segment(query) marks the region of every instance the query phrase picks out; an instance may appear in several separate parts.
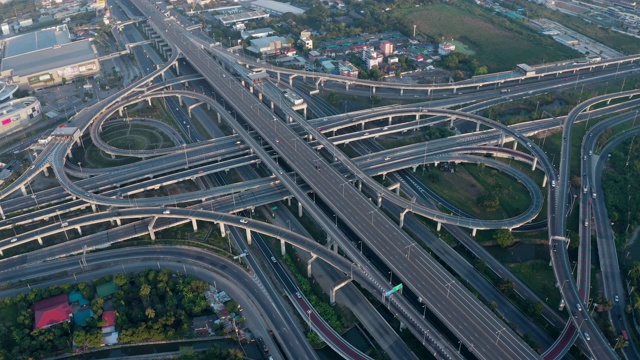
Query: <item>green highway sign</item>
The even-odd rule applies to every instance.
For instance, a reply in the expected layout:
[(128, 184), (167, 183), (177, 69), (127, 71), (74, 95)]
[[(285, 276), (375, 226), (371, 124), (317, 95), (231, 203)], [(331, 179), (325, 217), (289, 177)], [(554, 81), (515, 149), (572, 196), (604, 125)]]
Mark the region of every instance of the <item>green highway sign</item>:
[(400, 284), (396, 286), (390, 290), (385, 293), (385, 297), (386, 295), (387, 297), (392, 294), (398, 291), (402, 290), (403, 286), (403, 285), (401, 282)]

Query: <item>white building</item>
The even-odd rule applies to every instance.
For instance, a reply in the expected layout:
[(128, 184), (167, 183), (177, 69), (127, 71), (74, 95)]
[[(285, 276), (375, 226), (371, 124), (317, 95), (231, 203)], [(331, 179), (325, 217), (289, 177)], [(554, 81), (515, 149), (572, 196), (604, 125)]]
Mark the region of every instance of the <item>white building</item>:
[(438, 47), (438, 54), (442, 56), (447, 55), (452, 52), (455, 51), (456, 47), (454, 44), (447, 42), (442, 42), (444, 43), (440, 43)]
[(311, 39), (311, 35), (310, 31), (306, 30), (302, 31), (301, 30), (300, 40), (304, 45), (306, 49), (313, 49), (313, 40)]
[(261, 38), (250, 40), (250, 45), (247, 49), (255, 53), (266, 54), (274, 54), (280, 52), (282, 48), (288, 46), (288, 43), (286, 38), (278, 36), (273, 36), (269, 37)]
[(6, 36), (11, 34), (10, 28), (9, 24), (5, 23), (1, 23), (3, 24), (0, 24), (0, 27), (2, 31), (2, 35)]
[(372, 49), (365, 48), (364, 50), (363, 48), (362, 58), (366, 65), (367, 69), (368, 70), (369, 70), (374, 66), (378, 66), (378, 67), (382, 64), (383, 58), (383, 56)]
[(33, 25), (33, 21), (32, 18), (24, 18), (19, 20), (19, 26), (22, 27), (26, 27), (31, 26)]

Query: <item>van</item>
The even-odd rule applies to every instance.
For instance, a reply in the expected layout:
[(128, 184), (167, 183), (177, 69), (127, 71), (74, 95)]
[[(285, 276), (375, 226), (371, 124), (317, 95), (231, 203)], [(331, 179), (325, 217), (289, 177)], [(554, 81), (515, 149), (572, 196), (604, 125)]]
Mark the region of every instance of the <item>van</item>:
[(68, 222), (63, 222), (61, 225), (61, 227), (65, 227), (68, 226)]

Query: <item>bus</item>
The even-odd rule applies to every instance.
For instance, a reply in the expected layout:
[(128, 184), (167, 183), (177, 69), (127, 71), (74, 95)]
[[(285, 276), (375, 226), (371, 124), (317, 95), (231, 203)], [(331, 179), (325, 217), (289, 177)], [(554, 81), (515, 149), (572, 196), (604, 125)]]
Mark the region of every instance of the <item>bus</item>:
[(624, 341), (624, 345), (627, 346), (629, 345), (629, 340), (628, 335), (626, 331), (627, 330), (622, 330), (621, 333), (622, 338), (623, 336)]

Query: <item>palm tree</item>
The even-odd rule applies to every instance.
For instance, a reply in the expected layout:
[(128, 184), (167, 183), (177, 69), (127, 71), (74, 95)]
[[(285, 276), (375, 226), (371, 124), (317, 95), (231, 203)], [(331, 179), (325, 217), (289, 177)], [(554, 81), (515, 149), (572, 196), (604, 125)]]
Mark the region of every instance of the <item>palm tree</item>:
[(153, 319), (155, 316), (155, 310), (153, 308), (149, 307), (150, 308), (147, 308), (145, 312), (146, 316), (150, 319)]

